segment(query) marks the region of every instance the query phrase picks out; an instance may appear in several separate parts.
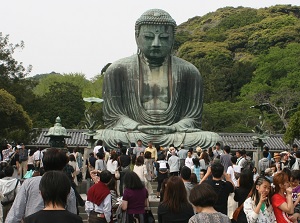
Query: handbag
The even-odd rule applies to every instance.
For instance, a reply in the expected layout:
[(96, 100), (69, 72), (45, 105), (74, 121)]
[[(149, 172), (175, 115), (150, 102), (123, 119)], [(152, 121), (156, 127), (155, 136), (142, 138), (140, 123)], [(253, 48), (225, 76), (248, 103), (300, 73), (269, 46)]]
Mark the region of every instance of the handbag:
[(150, 208), (149, 210), (145, 210), (144, 219), (144, 223), (155, 223), (155, 219), (151, 210)]
[(115, 179), (118, 179), (116, 180), (120, 179), (120, 174), (119, 170), (115, 170)]
[[(234, 211), (233, 216), (233, 218), (231, 218), (237, 222), (237, 220), (241, 210), (243, 209), (243, 205), (245, 201)], [(251, 189), (246, 199), (245, 200), (251, 196), (252, 195), (252, 191)]]

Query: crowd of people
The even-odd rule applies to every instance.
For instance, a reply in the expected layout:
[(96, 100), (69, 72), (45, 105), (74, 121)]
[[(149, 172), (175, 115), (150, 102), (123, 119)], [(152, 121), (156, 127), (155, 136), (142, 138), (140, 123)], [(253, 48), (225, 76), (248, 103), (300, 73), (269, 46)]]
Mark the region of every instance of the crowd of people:
[[(88, 216), (88, 222), (119, 222), (126, 223), (137, 222), (146, 223), (145, 214), (149, 208), (149, 198), (156, 199), (160, 202), (157, 211), (158, 223), (173, 222), (233, 222), (244, 223), (261, 222), (296, 223), (300, 217), (300, 167), (300, 152), (297, 145), (293, 145), (292, 152), (284, 151), (271, 155), (269, 148), (265, 147), (260, 160), (256, 165), (244, 149), (232, 153), (230, 146), (222, 146), (218, 143), (212, 148), (207, 149), (195, 148), (185, 148), (182, 144), (178, 149), (171, 145), (166, 149), (148, 142), (148, 147), (144, 147), (142, 141), (138, 141), (129, 148), (124, 147), (121, 142), (117, 144), (117, 149), (104, 148), (100, 139), (85, 163), (88, 171), (83, 175), (90, 184), (85, 203), (76, 189), (81, 179), (84, 163), (81, 153), (76, 149), (71, 153), (59, 149), (33, 150), (27, 151), (22, 144), (13, 148), (8, 144), (6, 148), (2, 150), (1, 176), (0, 183), (2, 222), (52, 222), (56, 219), (64, 219), (63, 222), (83, 222), (79, 216), (78, 206), (84, 206)], [(156, 194), (153, 194), (152, 181), (157, 181)], [(26, 173), (31, 170), (35, 173), (24, 181)]]

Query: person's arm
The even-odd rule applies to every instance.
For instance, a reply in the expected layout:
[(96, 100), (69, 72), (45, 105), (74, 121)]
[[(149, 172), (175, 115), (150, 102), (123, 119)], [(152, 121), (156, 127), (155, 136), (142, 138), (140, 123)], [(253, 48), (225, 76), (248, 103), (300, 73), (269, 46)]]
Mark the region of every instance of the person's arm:
[[(256, 207), (254, 208), (256, 209), (253, 209), (253, 205), (254, 201), (253, 202), (252, 198), (248, 198), (244, 203), (244, 205), (243, 209), (246, 216), (247, 220), (248, 223), (256, 223), (258, 218), (259, 212), (261, 205), (261, 204)], [(258, 213), (256, 212), (257, 210), (258, 208)]]
[(28, 196), (27, 191), (27, 182), (25, 181), (19, 191), (16, 195), (15, 199), (9, 212), (8, 213), (8, 214), (5, 221), (7, 223), (21, 223), (23, 217), (25, 217), (26, 201), (26, 197)]
[(122, 200), (122, 202), (121, 206), (122, 210), (125, 210), (123, 211), (127, 210), (128, 205), (128, 201)]
[(207, 171), (205, 175), (201, 180), (199, 184), (203, 183), (206, 179), (207, 181), (207, 179), (211, 174), (211, 169), (210, 165), (207, 169)]
[(104, 214), (107, 222), (110, 222), (111, 220), (111, 212), (112, 214), (111, 209), (112, 209), (111, 206), (111, 194), (108, 194), (104, 200), (103, 203), (104, 204), (103, 209)]
[(90, 214), (90, 212), (94, 210), (94, 204), (92, 202), (88, 201), (86, 201), (85, 204), (85, 210), (88, 215)]
[(284, 212), (286, 212), (288, 214), (293, 214), (294, 212), (294, 205), (292, 199), (292, 188), (290, 187), (286, 189), (286, 201), (288, 202), (285, 202), (278, 206), (278, 208)]

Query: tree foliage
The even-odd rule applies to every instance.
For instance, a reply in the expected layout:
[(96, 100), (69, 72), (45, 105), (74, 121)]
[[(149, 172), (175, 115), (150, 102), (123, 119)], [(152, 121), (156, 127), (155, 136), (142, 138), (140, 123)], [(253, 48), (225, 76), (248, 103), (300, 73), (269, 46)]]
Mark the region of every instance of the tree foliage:
[(16, 100), (13, 96), (3, 89), (0, 89), (0, 115), (1, 119), (0, 130), (0, 142), (6, 141), (10, 142), (16, 140), (24, 141), (24, 142), (29, 140), (29, 134), (32, 127), (32, 122), (30, 118), (21, 105), (17, 104)]

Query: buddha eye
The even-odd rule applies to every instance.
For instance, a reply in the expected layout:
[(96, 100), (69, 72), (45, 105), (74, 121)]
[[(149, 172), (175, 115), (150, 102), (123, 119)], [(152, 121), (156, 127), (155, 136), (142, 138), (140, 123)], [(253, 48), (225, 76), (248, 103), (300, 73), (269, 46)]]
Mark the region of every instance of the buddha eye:
[(160, 37), (162, 39), (168, 39), (169, 38), (169, 34), (161, 34)]
[(151, 40), (154, 39), (154, 35), (148, 34), (144, 34), (144, 38), (147, 40)]

